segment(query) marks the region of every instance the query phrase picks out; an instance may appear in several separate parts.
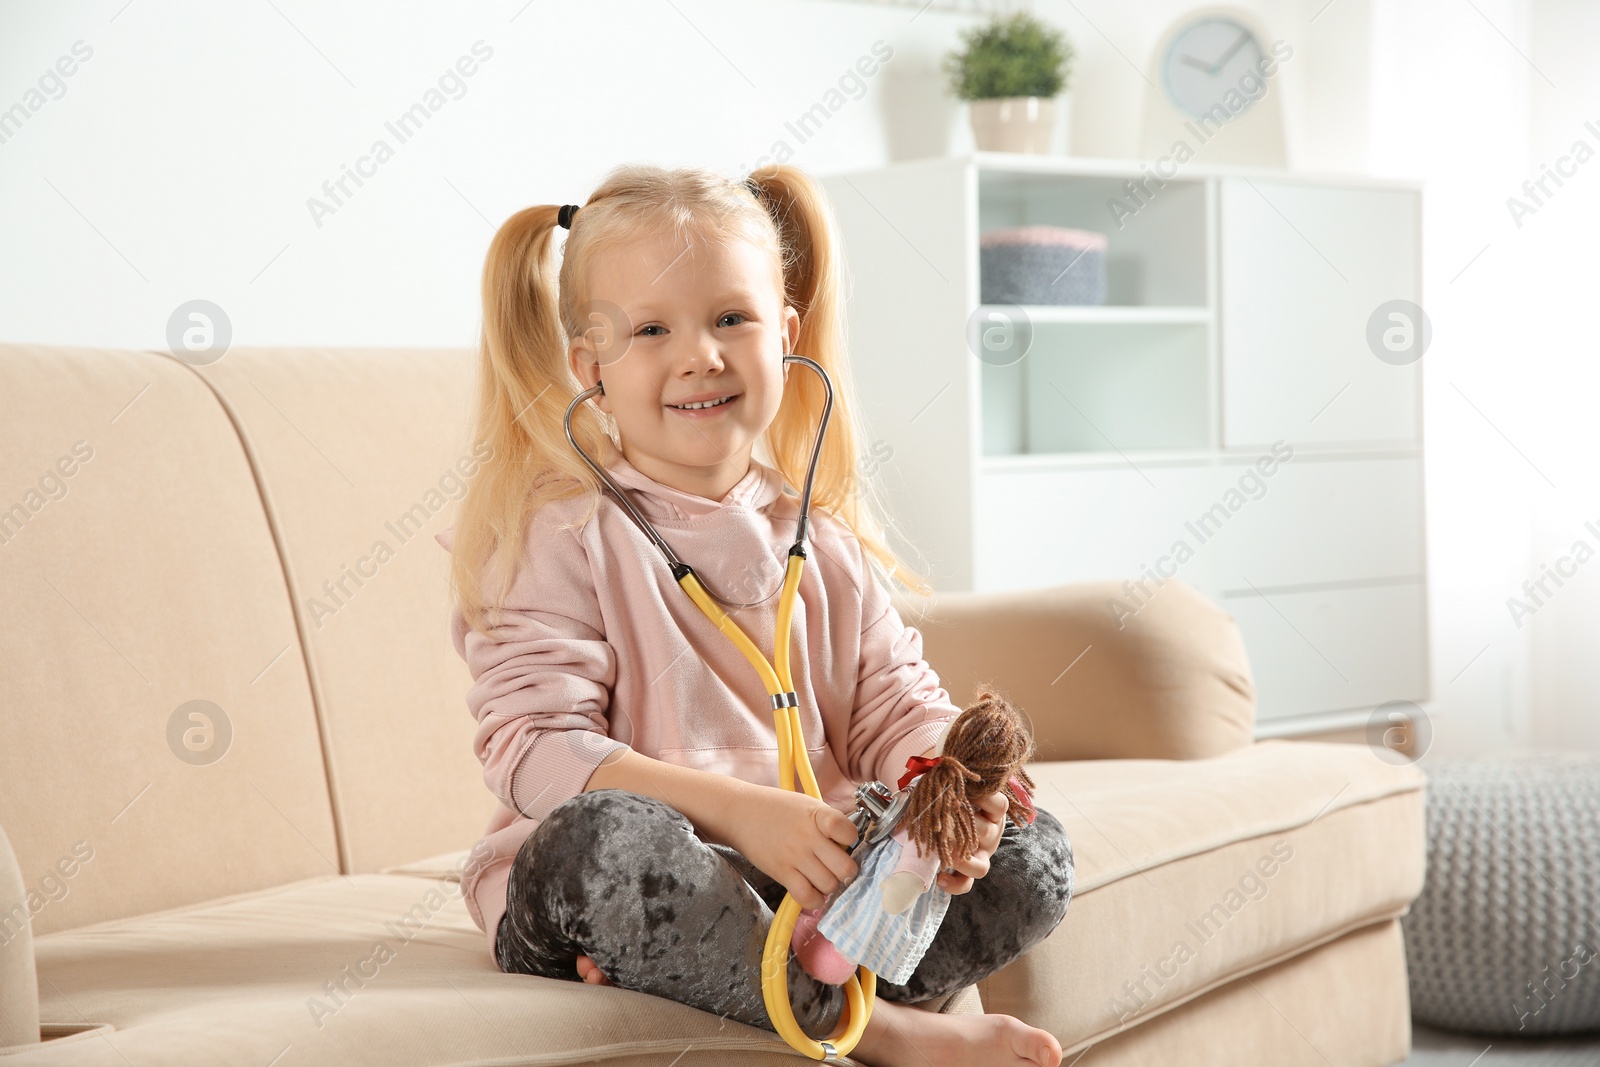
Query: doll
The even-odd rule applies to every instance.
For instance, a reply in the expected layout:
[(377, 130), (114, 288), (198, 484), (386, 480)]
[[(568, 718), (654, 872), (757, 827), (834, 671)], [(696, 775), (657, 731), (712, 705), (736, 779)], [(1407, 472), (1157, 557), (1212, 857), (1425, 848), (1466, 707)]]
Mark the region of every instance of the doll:
[(829, 984), (844, 984), (861, 964), (888, 982), (904, 985), (934, 938), (949, 903), (950, 894), (934, 883), (939, 869), (973, 854), (978, 844), (976, 800), (999, 791), (1007, 796), (1013, 821), (1025, 827), (1037, 816), (1029, 792), (1035, 786), (1023, 766), (1034, 754), (1033, 742), (1020, 713), (998, 694), (983, 687), (974, 703), (951, 723), (942, 740), (941, 754), (931, 759), (913, 755), (897, 787), (910, 790), (909, 800), (893, 832), (858, 854), (858, 875), (819, 908), (801, 911), (790, 943), (807, 974)]

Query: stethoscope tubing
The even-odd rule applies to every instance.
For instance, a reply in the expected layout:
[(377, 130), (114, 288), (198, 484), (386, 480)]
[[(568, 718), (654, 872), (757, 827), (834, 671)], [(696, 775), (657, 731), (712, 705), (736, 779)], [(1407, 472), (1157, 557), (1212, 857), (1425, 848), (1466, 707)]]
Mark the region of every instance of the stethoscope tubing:
[[(612, 491), (637, 526), (662, 551), (678, 583), (702, 611), (739, 649), (756, 670), (771, 697), (779, 749), (779, 785), (792, 790), (797, 772), (804, 792), (820, 801), (821, 793), (810, 763), (798, 714), (798, 697), (792, 679), (789, 647), (793, 614), (806, 555), (809, 513), (814, 477), (833, 404), (833, 386), (822, 366), (805, 356), (784, 355), (784, 361), (801, 363), (817, 373), (826, 388), (826, 402), (809, 461), (794, 543), (790, 549), (778, 608), (773, 663), (769, 662), (736, 622), (716, 605), (724, 602), (709, 591), (691, 567), (680, 559), (609, 474), (580, 447), (571, 430), (571, 416), (579, 403), (604, 390), (601, 383), (580, 392), (569, 404), (563, 421), (569, 443)], [(877, 978), (869, 968), (860, 967), (845, 986), (846, 1008), (835, 1033), (826, 1040), (811, 1039), (799, 1026), (788, 998), (787, 952), (800, 909), (792, 894), (786, 894), (769, 928), (762, 963), (763, 1001), (778, 1033), (796, 1050), (819, 1061), (847, 1053), (856, 1046), (872, 1013)]]

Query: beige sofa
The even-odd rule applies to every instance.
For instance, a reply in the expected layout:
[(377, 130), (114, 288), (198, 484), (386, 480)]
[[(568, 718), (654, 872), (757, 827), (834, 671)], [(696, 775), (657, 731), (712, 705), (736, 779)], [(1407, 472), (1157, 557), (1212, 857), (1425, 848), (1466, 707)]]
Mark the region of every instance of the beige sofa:
[[(802, 1059), (772, 1034), (634, 991), (498, 973), (454, 881), (493, 804), (470, 749), (469, 676), (448, 642), (446, 557), (430, 536), (450, 524), (459, 476), (473, 463), (466, 418), (474, 364), (468, 351), (320, 349), (234, 350), (206, 368), (150, 352), (0, 345), (0, 825), (0, 1031), (0, 1067), (28, 1064), (763, 1064)], [(1252, 740), (1253, 695), (1246, 655), (1230, 616), (1176, 582), (1119, 631), (1102, 608), (1110, 584), (900, 603), (955, 700), (965, 702), (977, 680), (994, 680), (1030, 713), (1039, 747), (1037, 802), (1063, 821), (1076, 848), (1076, 894), (1062, 925), (1020, 961), (930, 1010), (1008, 1012), (1056, 1033), (1070, 1063), (1092, 1046), (1091, 1064), (1392, 1064), (1409, 1052), (1409, 1012), (1399, 917), (1422, 887), (1424, 776), (1353, 745)]]

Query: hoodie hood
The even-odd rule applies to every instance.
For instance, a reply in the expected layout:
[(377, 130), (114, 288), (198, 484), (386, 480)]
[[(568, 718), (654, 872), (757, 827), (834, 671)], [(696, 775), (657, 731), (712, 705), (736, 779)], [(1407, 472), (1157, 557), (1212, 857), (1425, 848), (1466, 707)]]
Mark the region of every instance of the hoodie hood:
[(631, 493), (632, 502), (649, 518), (684, 519), (700, 517), (730, 505), (760, 510), (782, 496), (784, 479), (780, 472), (752, 457), (748, 472), (719, 502), (662, 484), (641, 472), (618, 453), (607, 469), (616, 482)]
[[(784, 477), (778, 470), (752, 457), (750, 467), (746, 474), (719, 502), (662, 484), (641, 472), (618, 453), (607, 469), (615, 481), (629, 492), (632, 503), (649, 519), (683, 520), (705, 516), (729, 505), (761, 510), (783, 495)], [(453, 547), (453, 526), (434, 535), (434, 540), (447, 551)]]

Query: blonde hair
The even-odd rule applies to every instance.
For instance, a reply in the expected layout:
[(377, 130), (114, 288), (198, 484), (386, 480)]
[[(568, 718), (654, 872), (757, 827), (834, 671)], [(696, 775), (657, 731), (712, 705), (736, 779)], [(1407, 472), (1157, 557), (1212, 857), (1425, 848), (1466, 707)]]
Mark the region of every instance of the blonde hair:
[[(831, 211), (819, 186), (802, 170), (782, 163), (763, 166), (749, 176), (760, 192), (705, 169), (628, 164), (615, 168), (574, 217), (557, 269), (554, 238), (559, 206), (526, 207), (503, 222), (490, 244), (482, 277), (483, 314), (474, 435), (491, 453), (468, 486), (455, 523), (451, 570), (457, 605), (470, 626), (483, 633), (487, 611), (503, 605), (513, 583), (533, 515), (547, 502), (592, 494), (582, 525), (594, 514), (604, 485), (566, 440), (563, 418), (570, 402), (583, 388), (567, 363), (568, 342), (591, 324), (582, 319), (591, 267), (604, 250), (660, 233), (729, 243), (743, 239), (772, 253), (783, 282), (784, 300), (800, 315), (796, 352), (822, 365), (833, 385), (833, 408), (815, 475), (811, 507), (829, 512), (857, 537), (870, 566), (875, 559), (887, 575), (926, 597), (932, 588), (888, 547), (876, 484), (861, 476), (856, 403), (843, 340), (840, 263)], [(775, 467), (797, 491), (802, 486), (826, 399), (823, 382), (803, 366), (788, 376), (779, 410), (761, 439)], [(572, 412), (572, 435), (597, 464), (607, 468), (618, 453), (615, 419), (589, 403)]]

